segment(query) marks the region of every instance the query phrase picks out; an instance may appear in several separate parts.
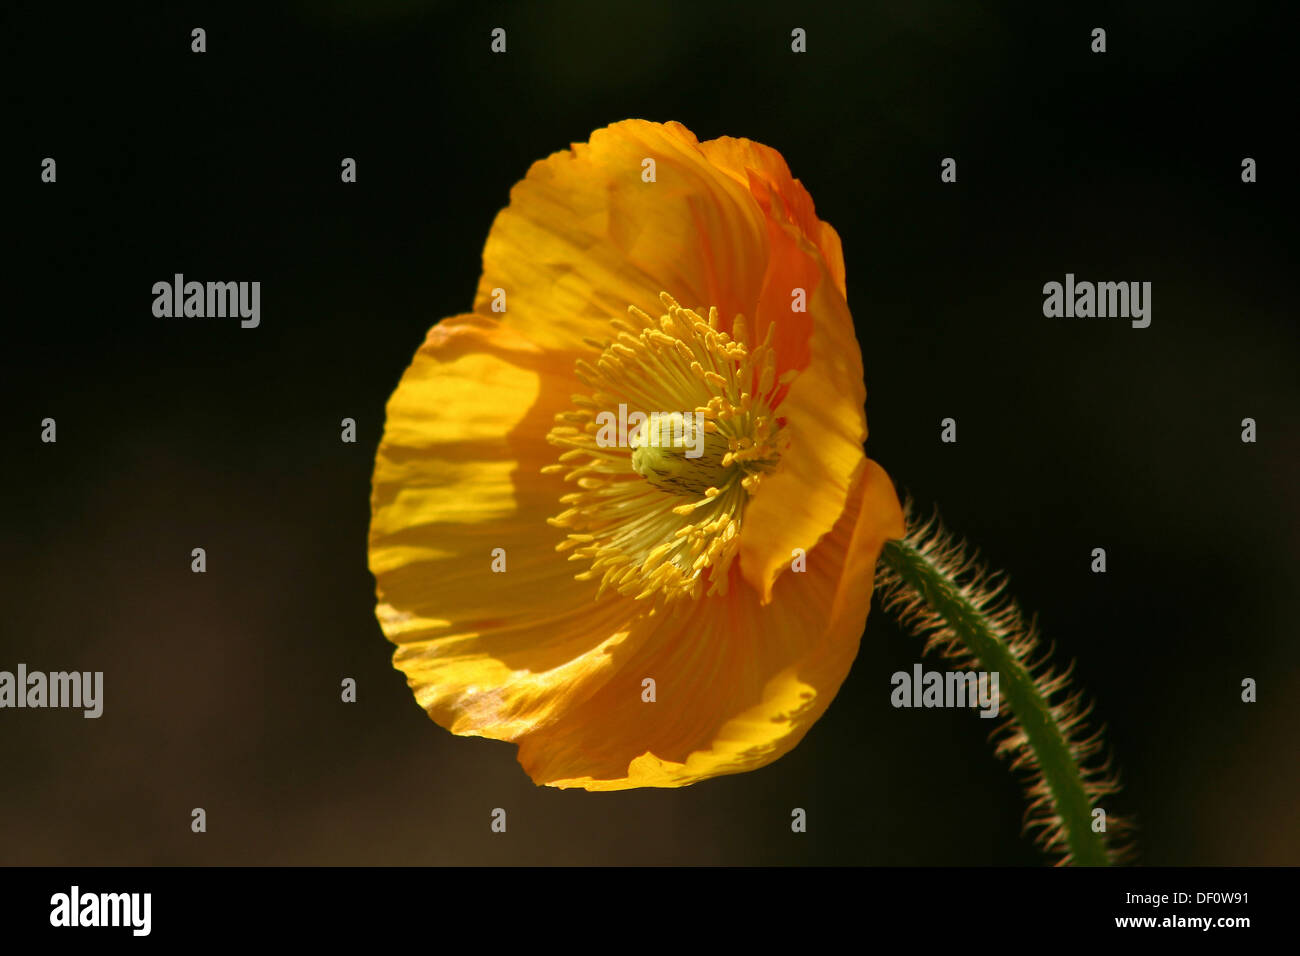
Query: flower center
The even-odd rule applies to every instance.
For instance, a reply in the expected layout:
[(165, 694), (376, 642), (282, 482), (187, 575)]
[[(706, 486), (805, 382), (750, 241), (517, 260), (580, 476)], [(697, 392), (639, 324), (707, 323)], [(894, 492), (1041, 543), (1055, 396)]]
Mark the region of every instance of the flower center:
[(573, 396), (574, 409), (559, 414), (547, 440), (565, 450), (543, 473), (562, 474), (579, 489), (559, 499), (566, 509), (548, 521), (568, 533), (556, 550), (571, 551), (570, 560), (591, 561), (577, 579), (601, 579), (601, 587), (639, 598), (699, 597), (707, 575), (710, 595), (726, 593), (746, 502), (780, 458), (781, 423), (772, 412), (777, 398), (796, 372), (776, 377), (770, 326), (764, 343), (751, 347), (743, 315), (735, 318), (730, 335), (720, 330), (716, 308), (710, 308), (707, 320), (661, 293), (666, 313), (657, 319), (631, 306), (628, 319), (611, 320), (615, 335), (607, 341), (586, 340), (600, 354), (593, 363), (579, 358), (574, 372), (591, 394)]
[(719, 431), (707, 431), (703, 415), (654, 412), (629, 438), (632, 469), (656, 487), (670, 494), (697, 497), (706, 493), (709, 488), (724, 486), (735, 465), (723, 466), (722, 461), (729, 449), (728, 441)]

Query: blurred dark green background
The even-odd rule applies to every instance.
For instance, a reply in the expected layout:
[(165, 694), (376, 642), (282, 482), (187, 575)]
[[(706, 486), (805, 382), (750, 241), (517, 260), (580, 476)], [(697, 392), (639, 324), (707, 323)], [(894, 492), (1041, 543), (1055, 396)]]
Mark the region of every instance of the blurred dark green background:
[[(417, 708), (376, 624), (365, 550), (370, 469), (387, 398), (430, 324), (470, 306), (488, 225), (530, 163), (624, 117), (682, 121), (701, 137), (743, 135), (779, 148), (842, 237), (868, 385), (869, 452), (908, 490), (982, 548), (1097, 702), (1127, 786), (1111, 810), (1138, 814), (1144, 864), (1300, 864), (1297, 769), (1300, 347), (1294, 293), (1295, 231), (1284, 130), (1294, 124), (1294, 55), (1284, 30), (1243, 5), (1113, 4), (1074, 14), (1000, 3), (791, 4), (304, 4), (240, 15), (224, 4), (16, 10), (3, 43), (13, 73), (4, 158), (9, 306), (3, 341), (5, 531), (0, 542), (0, 668), (104, 670), (105, 715), (95, 722), (64, 711), (0, 711), (0, 862), (50, 864), (402, 863), (1037, 864), (1041, 857), (1019, 833), (1023, 799), (972, 712), (892, 710), (888, 675), (919, 660), (919, 646), (876, 611), (844, 690), (797, 750), (764, 770), (679, 790), (597, 794), (534, 788), (507, 744), (450, 736)], [(262, 324), (152, 318), (150, 286), (172, 275), (262, 281)], [(1152, 281), (1153, 324), (1043, 318), (1041, 285), (1069, 272), (1083, 279)], [(359, 183), (338, 183), (341, 157), (358, 159)], [(38, 182), (42, 157), (58, 159), (58, 185)], [(508, 54), (489, 54), (489, 30), (507, 28)], [(58, 419), (58, 445), (38, 442), (43, 417)], [(1258, 159), (1259, 183), (1240, 183), (1241, 157)], [(943, 156), (958, 159), (958, 184), (939, 183)], [(358, 679), (359, 703), (339, 702), (341, 678)], [(491, 808), (508, 809), (509, 833), (489, 832)], [(1110, 573), (1090, 574), (1089, 553), (1105, 546)], [(937, 440), (945, 416), (958, 419), (958, 445)], [(339, 443), (343, 416), (358, 420), (359, 443)], [(1259, 681), (1259, 703), (1239, 702), (1242, 677)], [(1092, 27), (1108, 30), (1108, 53), (1088, 52)], [(808, 809), (809, 833), (789, 832), (794, 806)], [(1238, 440), (1244, 416), (1259, 421), (1258, 444)], [(208, 53), (189, 53), (192, 27), (207, 29)], [(207, 548), (208, 574), (188, 570), (194, 546)], [(208, 810), (208, 834), (189, 832), (194, 806)], [(789, 52), (793, 27), (807, 29), (807, 55)]]

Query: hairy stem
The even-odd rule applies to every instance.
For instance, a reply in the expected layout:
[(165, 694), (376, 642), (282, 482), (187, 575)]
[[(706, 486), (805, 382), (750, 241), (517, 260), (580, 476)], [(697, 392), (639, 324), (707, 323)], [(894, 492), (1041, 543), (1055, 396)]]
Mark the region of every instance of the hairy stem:
[(1111, 816), (1100, 833), (1094, 829), (1094, 812), (1101, 798), (1119, 789), (1107, 762), (1093, 767), (1089, 761), (1103, 749), (1100, 733), (1085, 737), (1083, 730), (1088, 711), (1079, 694), (1067, 691), (1068, 674), (1052, 671), (1044, 659), (1032, 660), (1039, 643), (1034, 627), (1025, 623), (1017, 606), (1002, 594), (1006, 580), (989, 576), (941, 526), (937, 518), (918, 526), (910, 517), (906, 538), (885, 544), (876, 583), (885, 607), (895, 612), (902, 623), (928, 639), (926, 650), (936, 649), (960, 666), (998, 673), (998, 690), (1007, 720), (996, 732), (998, 753), (1010, 756), (1013, 769), (1027, 771), (1026, 792), (1030, 802), (1025, 828), (1037, 830), (1038, 844), (1065, 864), (1104, 865), (1121, 860), (1125, 852), (1108, 846), (1108, 837), (1128, 830), (1130, 824)]

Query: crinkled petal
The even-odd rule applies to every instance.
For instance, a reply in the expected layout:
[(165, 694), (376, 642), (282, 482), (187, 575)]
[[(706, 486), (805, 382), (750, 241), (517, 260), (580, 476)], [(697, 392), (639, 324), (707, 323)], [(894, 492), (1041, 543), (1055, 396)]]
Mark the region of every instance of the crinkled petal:
[[(613, 649), (619, 670), (599, 690), (541, 733), (520, 740), (519, 762), (537, 783), (606, 791), (645, 786), (672, 787), (764, 766), (793, 748), (826, 708), (847, 675), (858, 648), (870, 604), (876, 560), (885, 541), (903, 534), (902, 515), (892, 483), (881, 467), (866, 460), (841, 521), (808, 556), (807, 570), (778, 580), (771, 603), (761, 606), (756, 593), (743, 582), (726, 596), (678, 606), (661, 619), (641, 623), (653, 636)], [(655, 679), (655, 702), (644, 701), (644, 678)]]
[[(748, 139), (723, 136), (700, 144), (700, 148), (708, 159), (747, 188), (765, 208), (775, 199), (783, 209), (785, 217), (794, 222), (802, 233), (817, 246), (832, 278), (842, 295), (846, 295), (844, 262), (840, 237), (830, 225), (817, 217), (813, 200), (801, 181), (793, 177), (783, 156), (775, 149)], [(756, 183), (763, 183), (761, 190)]]
[[(837, 522), (848, 501), (851, 483), (863, 460), (862, 447), (867, 435), (861, 354), (848, 308), (838, 288), (823, 272), (808, 303), (813, 322), (808, 363), (792, 384), (775, 412), (786, 422), (782, 438), (787, 443), (777, 468), (765, 477), (748, 504), (741, 533), (740, 568), (764, 601), (771, 599), (773, 583), (790, 567), (796, 548), (808, 553)], [(812, 248), (805, 240), (801, 240), (807, 252)]]
[[(708, 161), (694, 135), (682, 125), (628, 120), (594, 132), (590, 140), (533, 164), (525, 179), (512, 188), (509, 205), (497, 215), (484, 249), (483, 268), (473, 311), (490, 316), (500, 288), (506, 297), (502, 322), (544, 347), (580, 348), (585, 336), (607, 337), (609, 318), (623, 315), (630, 304), (659, 315), (659, 292), (667, 291), (688, 308), (715, 306), (728, 321), (737, 313), (752, 315), (762, 289), (768, 254), (764, 216), (747, 187)], [(643, 161), (655, 160), (655, 182), (643, 182)]]
[[(610, 651), (626, 638), (629, 611), (614, 600), (594, 605), (595, 584), (574, 581), (575, 566), (554, 551), (561, 534), (546, 523), (566, 485), (560, 478), (539, 474), (556, 456), (544, 437), (556, 411), (568, 406), (573, 356), (540, 349), (489, 319), (464, 315), (435, 325), (390, 400), (373, 478), (370, 566), (377, 582), (379, 622), (388, 638), (398, 645), (393, 662), (406, 674), (417, 699), (435, 721), (455, 733), (510, 739), (543, 726), (596, 688), (611, 673)], [(504, 550), (505, 572), (492, 571), (496, 548)]]

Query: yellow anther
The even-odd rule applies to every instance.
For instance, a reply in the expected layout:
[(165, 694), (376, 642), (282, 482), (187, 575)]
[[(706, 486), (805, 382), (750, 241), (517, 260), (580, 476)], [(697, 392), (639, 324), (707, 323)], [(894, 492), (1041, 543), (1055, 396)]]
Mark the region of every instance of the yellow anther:
[(625, 318), (611, 319), (611, 340), (585, 339), (599, 355), (575, 362), (575, 376), (591, 391), (573, 396), (571, 409), (558, 414), (547, 438), (562, 450), (557, 463), (542, 467), (542, 474), (560, 475), (577, 490), (559, 497), (563, 510), (547, 522), (568, 533), (555, 549), (590, 565), (577, 573), (577, 580), (598, 582), (597, 595), (615, 591), (631, 599), (669, 599), (727, 594), (746, 503), (764, 473), (777, 463), (773, 409), (767, 403), (773, 389), (775, 357), (766, 344), (754, 349), (752, 325), (741, 315), (733, 318), (729, 335), (720, 329), (717, 307), (709, 306), (707, 320), (664, 293), (659, 296), (665, 312), (656, 318), (631, 305)]

